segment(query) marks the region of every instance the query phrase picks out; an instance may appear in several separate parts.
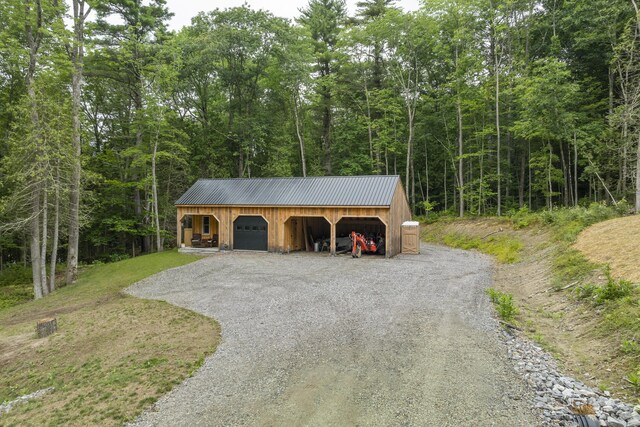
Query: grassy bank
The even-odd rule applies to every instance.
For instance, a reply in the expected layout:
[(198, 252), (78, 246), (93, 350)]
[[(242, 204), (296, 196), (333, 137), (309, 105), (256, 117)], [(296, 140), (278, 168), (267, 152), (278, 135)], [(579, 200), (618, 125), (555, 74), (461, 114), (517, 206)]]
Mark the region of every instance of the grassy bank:
[[(470, 247), (496, 256), (498, 261), (492, 295), (497, 311), (508, 309), (508, 315), (523, 328), (530, 338), (542, 345), (559, 359), (566, 371), (592, 385), (611, 390), (620, 397), (631, 399), (640, 397), (640, 292), (637, 283), (625, 279), (638, 271), (636, 265), (640, 250), (635, 242), (639, 223), (637, 217), (622, 217), (629, 209), (624, 203), (617, 207), (595, 204), (588, 207), (555, 210), (550, 212), (531, 213), (523, 210), (504, 218), (480, 218), (460, 220), (448, 219), (424, 226), (423, 235), (425, 240), (456, 247), (468, 248), (467, 242), (482, 242), (492, 237), (502, 236), (498, 251), (485, 244), (474, 244)], [(512, 257), (498, 256), (505, 253), (514, 253)], [(609, 261), (618, 268), (608, 268)], [(513, 241), (520, 243), (510, 248)]]
[[(196, 257), (166, 252), (87, 268), (74, 285), (63, 288), (43, 299), (26, 303), (0, 311), (0, 372), (0, 401), (7, 401), (46, 387), (55, 387), (55, 391), (44, 397), (16, 407), (2, 418), (2, 423), (9, 425), (118, 425), (132, 419), (164, 393), (193, 373), (216, 347), (219, 339), (219, 327), (214, 321), (199, 314), (158, 301), (148, 301), (124, 295), (122, 289), (154, 273), (195, 261)], [(36, 320), (50, 316), (57, 316), (59, 331), (52, 336), (42, 339), (35, 338), (34, 329)]]

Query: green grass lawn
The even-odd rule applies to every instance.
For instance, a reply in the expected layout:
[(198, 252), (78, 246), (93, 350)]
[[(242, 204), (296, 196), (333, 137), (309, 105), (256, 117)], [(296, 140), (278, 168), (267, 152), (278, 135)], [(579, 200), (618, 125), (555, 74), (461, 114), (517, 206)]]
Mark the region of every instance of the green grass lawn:
[[(158, 398), (194, 372), (217, 346), (221, 332), (216, 322), (199, 314), (158, 301), (148, 301), (125, 295), (121, 291), (126, 287), (154, 273), (193, 262), (199, 258), (171, 251), (85, 268), (76, 284), (62, 288), (45, 298), (0, 310), (0, 401), (6, 401), (51, 386), (55, 387), (54, 391), (44, 397), (16, 407), (1, 419), (2, 425), (119, 425), (134, 418)], [(36, 339), (34, 331), (36, 321), (45, 317), (57, 317), (59, 332), (43, 339)]]

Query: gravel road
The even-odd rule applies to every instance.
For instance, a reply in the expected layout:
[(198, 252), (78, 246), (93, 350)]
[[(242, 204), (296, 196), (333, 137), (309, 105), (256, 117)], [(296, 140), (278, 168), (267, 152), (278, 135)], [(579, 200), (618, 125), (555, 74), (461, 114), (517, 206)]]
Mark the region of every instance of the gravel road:
[(483, 291), (491, 283), (492, 261), (483, 255), (425, 244), (419, 256), (401, 255), (389, 260), (373, 257), (358, 259), (301, 254), (232, 253), (216, 255), (151, 277), (127, 289), (134, 296), (163, 300), (213, 317), (221, 323), (223, 340), (217, 350), (194, 376), (180, 385), (137, 420), (136, 425), (398, 425), (443, 426), (532, 426), (540, 424), (531, 409), (531, 396), (509, 362), (504, 342), (499, 337), (497, 323), (492, 319), (490, 303)]

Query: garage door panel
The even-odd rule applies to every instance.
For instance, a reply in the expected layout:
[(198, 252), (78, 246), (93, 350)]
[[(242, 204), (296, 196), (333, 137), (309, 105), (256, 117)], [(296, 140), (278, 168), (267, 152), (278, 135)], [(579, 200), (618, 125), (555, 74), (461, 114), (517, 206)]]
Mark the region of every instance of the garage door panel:
[(255, 250), (268, 251), (268, 224), (264, 218), (257, 216), (239, 216), (234, 223), (234, 249)]

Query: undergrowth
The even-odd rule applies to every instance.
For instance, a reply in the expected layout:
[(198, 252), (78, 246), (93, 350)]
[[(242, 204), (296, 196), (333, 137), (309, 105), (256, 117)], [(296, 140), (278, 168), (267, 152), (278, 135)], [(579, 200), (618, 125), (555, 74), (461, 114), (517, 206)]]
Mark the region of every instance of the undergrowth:
[(488, 288), (486, 292), (494, 306), (498, 315), (503, 321), (508, 322), (513, 322), (515, 318), (519, 313), (518, 309), (515, 305), (513, 301), (513, 295), (501, 292), (493, 288)]
[(550, 210), (545, 210), (537, 212), (531, 212), (526, 207), (516, 211), (512, 211), (508, 214), (514, 228), (519, 229), (526, 228), (535, 225), (544, 225), (551, 228), (555, 239), (562, 242), (573, 242), (581, 231), (590, 225), (610, 219), (622, 216), (629, 212), (630, 208), (630, 204), (624, 199), (614, 205), (610, 205), (606, 203), (592, 203), (588, 206), (581, 206), (566, 208), (554, 208)]
[(0, 271), (0, 310), (26, 302), (33, 299), (32, 274), (31, 267), (18, 264), (13, 264)]
[(579, 283), (588, 277), (598, 266), (587, 259), (581, 252), (566, 245), (562, 245), (556, 249), (552, 263), (554, 277), (551, 285), (557, 290), (568, 284)]
[(520, 261), (520, 253), (523, 247), (523, 243), (515, 237), (508, 235), (498, 235), (485, 238), (478, 237), (474, 237), (457, 233), (451, 233), (444, 236), (443, 240), (446, 245), (467, 250), (472, 249), (476, 249), (484, 253), (490, 254), (495, 256), (499, 262), (506, 263), (514, 263)]
[[(1, 310), (31, 301), (34, 297), (32, 279), (32, 272), (31, 267), (19, 264), (12, 264), (0, 271), (0, 310)], [(65, 267), (63, 264), (58, 264), (56, 268), (56, 273), (58, 276), (64, 271)], [(62, 286), (62, 283), (56, 283), (56, 288)]]
[(608, 266), (605, 270), (607, 280), (604, 285), (586, 284), (579, 287), (574, 291), (578, 299), (586, 300), (597, 306), (602, 305), (610, 301), (617, 300), (631, 295), (635, 289), (634, 285), (630, 282), (622, 279), (617, 280), (612, 277)]

